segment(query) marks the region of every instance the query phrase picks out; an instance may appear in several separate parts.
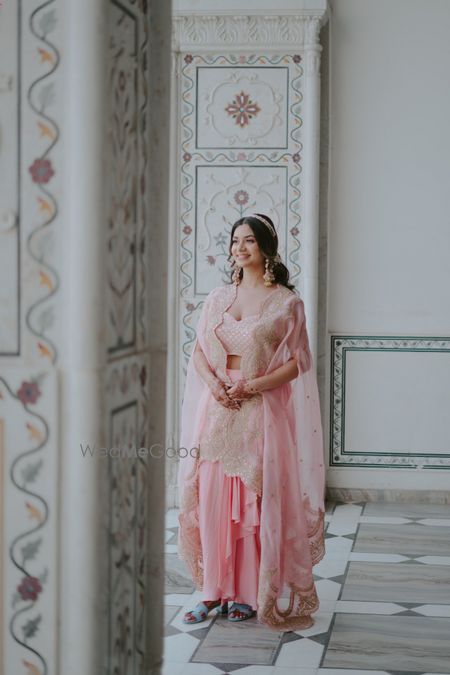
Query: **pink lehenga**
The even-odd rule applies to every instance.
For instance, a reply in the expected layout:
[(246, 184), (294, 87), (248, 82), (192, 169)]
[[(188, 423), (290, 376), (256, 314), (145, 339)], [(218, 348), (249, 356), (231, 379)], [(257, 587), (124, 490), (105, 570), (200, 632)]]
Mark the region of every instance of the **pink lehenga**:
[[(320, 607), (311, 568), (324, 557), (324, 502), (325, 476), (321, 419), (317, 382), (308, 340), (303, 300), (280, 284), (265, 298), (258, 314), (241, 323), (226, 313), (236, 298), (237, 288), (234, 284), (214, 289), (206, 298), (197, 327), (198, 342), (211, 368), (221, 380), (230, 383), (242, 376), (249, 379), (273, 372), (291, 358), (296, 358), (299, 374), (295, 379), (276, 388), (264, 391), (242, 402), (239, 411), (226, 408), (216, 401), (196, 370), (192, 356), (189, 360), (182, 409), (180, 446), (189, 450), (186, 458), (180, 459), (179, 482), (179, 555), (185, 561), (198, 590), (203, 590), (205, 600), (228, 599), (252, 605), (260, 622), (279, 632), (306, 628), (313, 624), (312, 614)], [(242, 332), (240, 370), (228, 370), (226, 343), (234, 337)]]

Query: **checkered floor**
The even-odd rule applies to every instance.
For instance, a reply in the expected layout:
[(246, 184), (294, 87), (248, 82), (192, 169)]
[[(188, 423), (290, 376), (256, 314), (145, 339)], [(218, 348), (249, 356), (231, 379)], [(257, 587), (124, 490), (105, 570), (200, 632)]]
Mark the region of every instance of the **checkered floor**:
[(307, 630), (287, 633), (276, 633), (257, 623), (256, 618), (237, 624), (215, 616), (202, 623), (191, 626), (181, 623), (182, 615), (202, 598), (201, 592), (197, 592), (177, 555), (177, 511), (168, 511), (166, 519), (166, 570), (164, 675), (217, 675), (225, 673), (236, 675), (320, 675), (328, 673), (332, 675), (423, 674), (450, 674), (450, 505), (436, 505), (387, 503), (353, 503), (349, 504), (327, 504), (326, 523), (326, 557), (313, 569), (321, 608), (314, 615), (315, 625)]

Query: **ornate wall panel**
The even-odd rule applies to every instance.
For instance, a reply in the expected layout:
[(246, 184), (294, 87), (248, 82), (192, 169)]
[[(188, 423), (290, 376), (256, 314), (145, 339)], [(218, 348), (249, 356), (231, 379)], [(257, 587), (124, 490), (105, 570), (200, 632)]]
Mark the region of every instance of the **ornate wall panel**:
[(108, 414), (106, 435), (108, 454), (104, 461), (108, 463), (109, 497), (108, 501), (109, 561), (108, 584), (108, 673), (122, 675), (136, 675), (144, 672), (146, 588), (145, 578), (146, 572), (147, 520), (147, 475), (149, 464), (148, 449), (148, 397), (147, 393), (148, 361), (147, 357), (129, 357), (109, 366), (107, 377), (107, 400)]
[(59, 431), (56, 365), (59, 359), (60, 335), (59, 289), (60, 285), (59, 254), (61, 146), (60, 138), (61, 88), (60, 47), (62, 29), (57, 1), (15, 0), (0, 5), (0, 239), (0, 425), (3, 429), (3, 471), (1, 488), (4, 512), (2, 585), (4, 589), (4, 611), (2, 663), (6, 673), (56, 673), (57, 607), (57, 555), (58, 459), (57, 452)]
[(336, 335), (331, 337), (330, 466), (372, 469), (388, 468), (392, 469), (443, 470), (450, 469), (450, 428), (448, 423), (450, 363), (450, 342), (449, 338), (357, 336)]
[[(106, 238), (107, 356), (109, 363), (106, 376), (106, 422), (105, 437), (108, 451), (148, 448), (149, 411), (147, 395), (149, 364), (147, 356), (132, 355), (140, 350), (148, 349), (148, 243), (150, 235), (147, 210), (149, 133), (148, 61), (149, 42), (147, 4), (146, 0), (111, 0), (109, 7), (108, 51), (107, 206)], [(109, 535), (107, 597), (107, 673), (120, 675), (136, 675), (144, 672), (144, 656), (147, 602), (146, 592), (147, 498), (148, 457), (132, 453), (129, 457), (108, 457), (107, 483), (109, 520), (106, 524)]]
[(3, 576), (4, 614), (3, 653), (5, 673), (56, 673), (57, 589), (57, 487), (58, 483), (57, 456), (57, 382), (54, 370), (29, 371), (15, 367), (10, 369), (4, 367), (0, 376), (0, 418), (2, 430), (3, 477), (5, 481), (2, 492), (3, 506)]
[(179, 368), (184, 370), (194, 337), (193, 326), (197, 321), (203, 299), (212, 287), (226, 283), (229, 268), (227, 247), (232, 224), (239, 218), (256, 210), (271, 215), (279, 234), (281, 255), (290, 269), (294, 283), (299, 284), (301, 271), (302, 187), (302, 106), (304, 82), (303, 56), (298, 53), (270, 53), (238, 54), (228, 53), (212, 54), (185, 53), (180, 55), (180, 119), (181, 125), (180, 162), (180, 248), (179, 291), (182, 301), (180, 307), (179, 337), (181, 346)]
[(61, 243), (57, 237), (59, 221), (60, 173), (61, 157), (59, 115), (61, 100), (59, 74), (60, 56), (55, 33), (59, 27), (58, 9), (56, 2), (44, 3), (34, 2), (31, 7), (28, 3), (22, 14), (22, 32), (23, 76), (20, 95), (23, 106), (21, 117), (21, 227), (22, 288), (24, 297), (23, 318), (25, 331), (23, 347), (26, 359), (46, 366), (58, 361), (59, 325), (57, 303), (60, 280), (58, 264)]
[(0, 6), (0, 43), (2, 47), (0, 74), (0, 162), (2, 177), (0, 189), (0, 282), (1, 329), (0, 334), (0, 356), (21, 356), (22, 360), (45, 366), (56, 363), (58, 356), (58, 315), (55, 302), (60, 285), (58, 263), (59, 243), (56, 237), (59, 214), (58, 202), (60, 191), (60, 134), (58, 117), (60, 101), (58, 84), (60, 57), (58, 45), (60, 26), (55, 0), (45, 3), (34, 1), (23, 6), (21, 0)]
[(146, 229), (146, 191), (148, 156), (147, 146), (148, 88), (146, 77), (148, 66), (148, 28), (142, 20), (142, 7), (148, 8), (146, 2), (111, 0), (109, 7), (108, 88), (107, 165), (109, 169), (107, 201), (107, 305), (108, 352), (112, 356), (132, 352), (146, 344), (148, 315), (146, 297), (147, 286), (146, 253), (148, 233)]

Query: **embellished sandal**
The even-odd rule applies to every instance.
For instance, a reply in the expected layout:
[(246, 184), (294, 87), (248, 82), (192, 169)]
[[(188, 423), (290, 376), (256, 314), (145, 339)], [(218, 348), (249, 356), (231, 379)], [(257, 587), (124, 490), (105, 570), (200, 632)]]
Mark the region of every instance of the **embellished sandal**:
[(208, 613), (212, 610), (218, 607), (221, 609), (221, 600), (211, 601), (201, 602), (196, 605), (193, 609), (185, 613), (183, 619), (183, 623), (187, 624), (191, 624), (198, 623), (204, 621), (208, 618)]
[(237, 603), (234, 602), (229, 610), (228, 620), (233, 622), (246, 620), (253, 617), (256, 613), (250, 605)]

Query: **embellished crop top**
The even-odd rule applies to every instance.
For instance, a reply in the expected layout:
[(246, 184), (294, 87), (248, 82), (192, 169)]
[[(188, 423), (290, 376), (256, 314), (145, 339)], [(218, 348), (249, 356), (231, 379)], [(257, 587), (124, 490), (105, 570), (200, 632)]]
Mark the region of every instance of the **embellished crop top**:
[(235, 319), (235, 317), (226, 310), (223, 315), (224, 319), (222, 323), (217, 330), (216, 333), (228, 355), (242, 355), (243, 351), (251, 344), (251, 333), (255, 323), (259, 320), (259, 314), (250, 315), (240, 320)]

